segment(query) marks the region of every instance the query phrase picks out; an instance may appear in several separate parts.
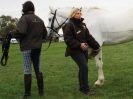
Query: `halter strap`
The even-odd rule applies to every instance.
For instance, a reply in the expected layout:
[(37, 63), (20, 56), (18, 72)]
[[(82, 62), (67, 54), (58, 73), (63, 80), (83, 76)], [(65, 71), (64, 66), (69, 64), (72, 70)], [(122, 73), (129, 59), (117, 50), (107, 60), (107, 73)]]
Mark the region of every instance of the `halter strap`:
[[(57, 34), (59, 35), (57, 30), (63, 26), (66, 22), (68, 19), (67, 17), (64, 22), (61, 24), (60, 25), (56, 17), (57, 10), (56, 8), (55, 13), (50, 13), (54, 15), (52, 19), (51, 26), (52, 27), (46, 27), (49, 28)], [(54, 27), (54, 23), (55, 19), (59, 27), (55, 28)]]
[[(50, 41), (49, 40), (49, 44), (47, 48), (47, 50), (50, 46), (53, 38), (53, 33), (54, 31), (57, 35), (61, 36), (59, 35), (57, 30), (61, 28), (66, 22), (68, 19), (67, 17), (66, 20), (61, 24), (60, 25), (56, 17), (57, 9), (56, 9), (54, 13), (50, 13), (54, 15), (52, 19), (51, 26), (50, 27), (46, 27), (50, 29), (50, 33), (48, 37)], [(59, 27), (55, 28), (54, 27), (54, 22), (56, 21)]]

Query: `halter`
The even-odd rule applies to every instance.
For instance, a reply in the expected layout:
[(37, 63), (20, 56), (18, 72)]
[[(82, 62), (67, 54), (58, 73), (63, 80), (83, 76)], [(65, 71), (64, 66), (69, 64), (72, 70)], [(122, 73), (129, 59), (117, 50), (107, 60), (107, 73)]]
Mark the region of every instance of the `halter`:
[[(54, 15), (52, 19), (51, 26), (52, 27), (46, 27), (51, 29), (50, 32), (54, 31), (56, 33), (59, 35), (57, 30), (61, 28), (66, 22), (68, 19), (67, 17), (66, 20), (61, 24), (60, 25), (56, 17), (57, 10), (56, 8), (55, 13), (50, 13)], [(56, 21), (58, 25), (58, 27), (56, 28), (54, 28), (54, 21)]]
[[(66, 20), (61, 24), (60, 25), (56, 17), (57, 10), (56, 8), (55, 13), (50, 13), (53, 14), (52, 22), (51, 23), (51, 27), (46, 27), (50, 29), (50, 33), (48, 37), (49, 41), (49, 44), (46, 50), (49, 48), (53, 38), (53, 32), (54, 32), (59, 36), (61, 35), (59, 35), (57, 30), (58, 30), (65, 24), (68, 19), (67, 17)], [(54, 23), (55, 19), (58, 25), (58, 27), (56, 28), (54, 28)]]

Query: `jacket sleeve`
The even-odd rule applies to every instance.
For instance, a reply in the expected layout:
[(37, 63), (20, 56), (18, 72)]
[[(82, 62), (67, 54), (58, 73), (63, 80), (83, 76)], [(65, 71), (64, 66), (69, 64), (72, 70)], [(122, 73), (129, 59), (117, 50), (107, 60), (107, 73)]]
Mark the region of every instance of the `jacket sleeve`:
[(28, 23), (26, 20), (26, 17), (22, 16), (19, 21), (17, 25), (17, 29), (18, 33), (22, 34), (26, 34), (27, 33)]
[(101, 47), (100, 46), (98, 43), (93, 37), (90, 33), (88, 29), (86, 28), (87, 37), (86, 35), (87, 38), (87, 42), (90, 47), (95, 50), (97, 50)]
[(64, 27), (63, 28), (63, 32), (64, 40), (68, 47), (71, 48), (76, 48), (80, 47), (80, 42), (76, 39), (76, 35), (74, 35), (74, 31), (75, 33), (74, 28), (71, 23), (66, 23)]
[(18, 32), (20, 31), (16, 30), (14, 31), (12, 31), (12, 37), (17, 39), (18, 40), (24, 37), (25, 35)]
[(28, 26), (25, 18), (22, 16), (19, 20), (17, 24), (17, 29), (13, 31), (12, 32), (12, 37), (17, 39), (18, 40), (22, 39), (25, 35), (27, 31), (27, 26)]
[(48, 35), (47, 30), (44, 23), (43, 22), (44, 27), (43, 32), (42, 36), (43, 34), (43, 39), (46, 39), (47, 37), (47, 33)]

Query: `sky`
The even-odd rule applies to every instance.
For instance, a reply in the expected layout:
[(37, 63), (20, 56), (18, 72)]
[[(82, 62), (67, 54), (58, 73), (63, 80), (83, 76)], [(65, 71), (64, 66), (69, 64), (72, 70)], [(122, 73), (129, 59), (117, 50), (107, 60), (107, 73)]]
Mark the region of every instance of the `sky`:
[[(50, 7), (55, 7), (53, 8), (60, 7), (82, 7), (86, 6), (84, 7), (96, 6), (104, 8), (115, 11), (121, 11), (131, 8), (133, 8), (133, 0), (30, 0), (34, 3), (35, 7), (35, 13), (44, 20), (45, 24), (47, 25), (48, 16), (49, 8)], [(22, 4), (26, 1), (28, 0), (0, 0), (0, 16), (3, 15), (9, 15), (13, 17), (14, 18), (20, 18), (21, 16)]]

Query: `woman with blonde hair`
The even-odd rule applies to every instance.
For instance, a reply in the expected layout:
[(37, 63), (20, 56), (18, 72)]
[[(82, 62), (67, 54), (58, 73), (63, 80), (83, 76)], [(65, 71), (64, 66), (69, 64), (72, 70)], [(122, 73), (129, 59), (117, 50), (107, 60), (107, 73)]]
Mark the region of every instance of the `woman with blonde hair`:
[(88, 84), (88, 47), (90, 47), (92, 48), (95, 55), (98, 53), (100, 45), (99, 47), (99, 45), (96, 41), (90, 34), (87, 28), (85, 23), (83, 23), (83, 19), (84, 20), (81, 16), (82, 15), (81, 11), (82, 10), (78, 8), (74, 8), (71, 13), (70, 16), (70, 18), (68, 22), (64, 25), (63, 30), (64, 39), (67, 46), (65, 55), (67, 56), (71, 56), (71, 57), (75, 62), (78, 65), (79, 69), (79, 77), (78, 75), (79, 81), (79, 90), (83, 93), (87, 95), (93, 95), (94, 93), (94, 91), (90, 91), (90, 88)]
[(78, 11), (79, 11), (82, 15), (81, 10), (80, 8), (72, 8), (72, 10), (69, 17), (70, 18), (74, 17), (75, 15)]

